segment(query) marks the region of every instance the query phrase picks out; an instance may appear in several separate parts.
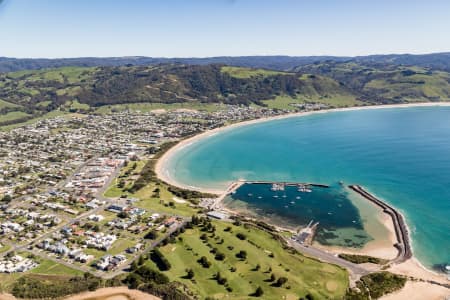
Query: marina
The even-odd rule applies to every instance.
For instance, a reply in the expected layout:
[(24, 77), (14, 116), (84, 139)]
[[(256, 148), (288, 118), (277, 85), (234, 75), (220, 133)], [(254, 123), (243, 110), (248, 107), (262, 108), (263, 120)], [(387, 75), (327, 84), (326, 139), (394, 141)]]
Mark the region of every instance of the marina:
[[(219, 210), (223, 206), (232, 210), (236, 209), (245, 215), (255, 217), (259, 217), (280, 226), (291, 228), (295, 232), (291, 239), (303, 245), (312, 245), (314, 238), (322, 244), (333, 243), (331, 237), (342, 228), (349, 228), (360, 229), (359, 233), (353, 233), (353, 237), (348, 235), (344, 236), (345, 243), (339, 246), (360, 248), (365, 242), (369, 241), (371, 237), (366, 237), (365, 241), (352, 240), (356, 237), (360, 239), (363, 231), (362, 222), (357, 211), (347, 210), (352, 204), (345, 202), (346, 194), (342, 191), (347, 187), (341, 182), (332, 186), (323, 184), (292, 182), (250, 181), (240, 180), (232, 183), (225, 193), (219, 197), (220, 201), (216, 202), (214, 208)], [(391, 261), (397, 264), (405, 261), (412, 257), (412, 253), (407, 226), (402, 215), (396, 209), (372, 195), (358, 185), (348, 185), (349, 189), (377, 206), (392, 219), (397, 242), (394, 246), (398, 251), (398, 255)], [(268, 201), (273, 205), (272, 210), (263, 204)], [(328, 209), (321, 211), (320, 203)], [(311, 210), (311, 205), (316, 205), (315, 210)], [(254, 203), (258, 203), (259, 207), (255, 208)], [(246, 204), (244, 210), (242, 202)], [(241, 203), (236, 206), (236, 202)], [(345, 214), (340, 213), (345, 210)], [(279, 223), (281, 219), (284, 223)], [(334, 206), (335, 210), (330, 209)]]
[(297, 233), (301, 240), (311, 244), (313, 239), (324, 245), (360, 248), (373, 239), (364, 229), (363, 223), (358, 210), (348, 197), (349, 189), (338, 184), (331, 185), (312, 183), (292, 182), (246, 181), (242, 180), (231, 184), (226, 193), (219, 197), (213, 208), (219, 210), (230, 210), (245, 216), (261, 220)]

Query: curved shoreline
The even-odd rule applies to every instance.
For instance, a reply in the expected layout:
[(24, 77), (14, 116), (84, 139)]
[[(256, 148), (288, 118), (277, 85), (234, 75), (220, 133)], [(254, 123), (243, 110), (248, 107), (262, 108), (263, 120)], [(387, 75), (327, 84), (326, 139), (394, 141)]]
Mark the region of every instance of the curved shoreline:
[[(290, 113), (271, 117), (267, 117), (239, 122), (209, 130), (186, 139), (181, 140), (179, 143), (171, 148), (159, 158), (155, 166), (155, 172), (158, 178), (174, 186), (185, 189), (193, 190), (206, 193), (219, 194), (223, 194), (226, 190), (226, 188), (221, 189), (215, 188), (214, 189), (202, 187), (193, 186), (181, 183), (171, 176), (167, 164), (176, 154), (180, 150), (204, 139), (215, 135), (222, 132), (241, 127), (259, 123), (290, 118), (299, 117), (334, 112), (356, 111), (361, 110), (379, 109), (400, 108), (423, 107), (450, 107), (450, 102), (426, 102), (424, 103), (417, 103), (399, 104), (364, 106), (359, 106), (344, 108), (327, 109), (311, 111)], [(229, 183), (233, 182), (231, 179)]]
[[(192, 186), (178, 182), (170, 175), (167, 165), (170, 160), (182, 149), (204, 139), (215, 135), (219, 133), (244, 126), (270, 121), (325, 113), (377, 109), (403, 108), (424, 107), (450, 107), (450, 102), (425, 102), (423, 103), (416, 103), (385, 105), (360, 106), (344, 108), (328, 109), (313, 111), (290, 113), (271, 117), (267, 117), (235, 123), (203, 132), (192, 137), (182, 140), (176, 145), (167, 151), (157, 162), (155, 166), (155, 171), (158, 178), (170, 184), (181, 188), (199, 191), (200, 192), (211, 193), (221, 195), (225, 193), (227, 189), (211, 189), (200, 187)], [(413, 256), (402, 263), (395, 265), (399, 268), (390, 268), (404, 275), (410, 276), (413, 274), (418, 277), (427, 278), (431, 278), (443, 282), (450, 282), (443, 274), (439, 274), (434, 271), (427, 268)]]

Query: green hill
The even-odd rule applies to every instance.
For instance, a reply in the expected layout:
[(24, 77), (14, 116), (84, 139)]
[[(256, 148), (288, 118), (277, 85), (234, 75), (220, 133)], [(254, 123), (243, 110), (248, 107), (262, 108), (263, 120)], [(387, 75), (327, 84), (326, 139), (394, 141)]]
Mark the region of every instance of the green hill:
[(82, 67), (64, 67), (52, 69), (29, 70), (0, 74), (0, 126), (23, 122), (56, 110), (70, 112), (86, 112), (104, 106), (112, 107), (123, 104), (136, 104), (169, 105), (200, 108), (204, 106), (210, 109), (211, 104), (232, 104), (265, 106), (282, 109), (293, 109), (297, 105), (308, 103), (321, 103), (333, 107), (351, 106), (365, 104), (396, 103), (423, 101), (450, 101), (450, 73), (417, 66), (406, 66), (384, 63), (360, 62), (353, 60), (348, 62), (328, 61), (301, 66), (293, 69), (289, 72), (218, 65), (190, 65), (170, 64), (154, 66)]
[(324, 62), (295, 68), (295, 72), (305, 72), (334, 79), (347, 88), (361, 100), (371, 103), (391, 103), (437, 101), (450, 101), (450, 75), (448, 72), (413, 66), (402, 66), (386, 64), (367, 64), (351, 62), (340, 63), (336, 62)]

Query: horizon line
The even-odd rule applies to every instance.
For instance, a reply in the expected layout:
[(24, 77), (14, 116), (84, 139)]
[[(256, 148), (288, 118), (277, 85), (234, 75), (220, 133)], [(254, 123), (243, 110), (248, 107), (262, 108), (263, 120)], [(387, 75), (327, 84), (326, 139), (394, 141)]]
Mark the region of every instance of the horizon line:
[(206, 56), (157, 56), (135, 55), (111, 56), (72, 56), (50, 57), (20, 57), (4, 56), (0, 56), (1, 59), (45, 59), (49, 60), (64, 59), (76, 59), (97, 58), (101, 59), (126, 58), (142, 58), (165, 59), (196, 59), (229, 58), (252, 57), (288, 57), (292, 58), (309, 57), (352, 58), (364, 57), (377, 56), (407, 55), (414, 56), (433, 55), (440, 54), (450, 54), (450, 50), (446, 51), (438, 52), (410, 53), (412, 52), (387, 53), (377, 53), (361, 55), (331, 55), (327, 54), (307, 55), (295, 55), (273, 54), (236, 55), (228, 55)]

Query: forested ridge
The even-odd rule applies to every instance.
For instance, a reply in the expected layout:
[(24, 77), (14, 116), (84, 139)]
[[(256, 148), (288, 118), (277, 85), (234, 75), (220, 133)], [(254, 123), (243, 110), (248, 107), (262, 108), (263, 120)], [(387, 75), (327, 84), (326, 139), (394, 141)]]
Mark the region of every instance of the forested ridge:
[(228, 66), (220, 64), (207, 64), (199, 65), (183, 64), (137, 65), (89, 67), (68, 67), (0, 73), (0, 125), (18, 123), (55, 110), (86, 112), (105, 105), (136, 103), (217, 103), (267, 106), (267, 100), (287, 97), (297, 103), (323, 103), (331, 107), (340, 106), (435, 101), (450, 101), (450, 74), (441, 68), (401, 65), (384, 60), (356, 61), (325, 60), (291, 68), (289, 72), (272, 70)]

